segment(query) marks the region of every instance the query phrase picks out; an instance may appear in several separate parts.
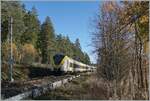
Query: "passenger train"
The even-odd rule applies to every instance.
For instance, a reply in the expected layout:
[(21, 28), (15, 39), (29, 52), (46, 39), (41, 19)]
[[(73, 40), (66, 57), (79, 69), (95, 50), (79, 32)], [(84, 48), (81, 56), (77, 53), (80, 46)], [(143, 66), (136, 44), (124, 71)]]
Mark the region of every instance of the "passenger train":
[(54, 63), (56, 66), (57, 70), (58, 70), (65, 73), (69, 72), (73, 72), (71, 73), (76, 72), (81, 72), (90, 71), (94, 71), (96, 67), (87, 65), (73, 59), (65, 55), (59, 54), (57, 54), (53, 56)]

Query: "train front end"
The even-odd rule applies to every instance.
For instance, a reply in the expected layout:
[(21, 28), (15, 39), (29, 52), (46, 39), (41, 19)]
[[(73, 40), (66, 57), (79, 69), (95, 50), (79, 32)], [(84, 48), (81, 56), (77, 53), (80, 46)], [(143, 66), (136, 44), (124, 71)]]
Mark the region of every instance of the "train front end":
[(53, 56), (53, 58), (55, 66), (55, 71), (66, 73), (67, 71), (67, 58), (68, 60), (67, 56), (60, 54), (55, 54), (57, 55)]

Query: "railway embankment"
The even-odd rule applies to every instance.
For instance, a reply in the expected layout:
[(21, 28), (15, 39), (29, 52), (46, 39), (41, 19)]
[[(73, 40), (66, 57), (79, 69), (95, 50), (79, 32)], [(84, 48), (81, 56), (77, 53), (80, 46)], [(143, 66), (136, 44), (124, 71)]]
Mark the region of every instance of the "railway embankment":
[[(31, 65), (23, 64), (14, 64), (13, 67), (13, 79), (16, 81), (23, 81), (30, 80), (36, 78), (40, 78), (44, 76), (47, 76), (54, 75), (54, 72), (53, 74), (51, 66), (42, 64), (29, 64)], [(1, 74), (2, 83), (4, 81), (8, 81), (9, 67), (7, 63), (2, 63)]]
[(41, 79), (37, 79), (24, 82), (18, 83), (20, 82), (16, 82), (8, 83), (10, 82), (5, 83), (5, 87), (4, 85), (3, 83), (2, 94), (2, 98), (8, 100), (18, 100), (25, 99), (29, 97), (30, 98), (34, 98), (43, 94), (47, 92), (47, 91), (51, 91), (69, 82), (75, 78), (77, 78), (81, 76), (79, 75), (65, 75), (63, 76), (57, 76), (59, 77), (53, 76), (53, 77), (51, 76), (45, 77)]

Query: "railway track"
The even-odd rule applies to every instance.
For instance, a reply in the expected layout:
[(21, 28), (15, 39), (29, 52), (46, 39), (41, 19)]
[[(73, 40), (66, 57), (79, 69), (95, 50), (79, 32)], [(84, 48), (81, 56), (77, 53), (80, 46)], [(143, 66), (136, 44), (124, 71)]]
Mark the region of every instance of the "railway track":
[(23, 82), (18, 81), (12, 82), (2, 82), (1, 89), (1, 91), (2, 99), (11, 100), (17, 100), (24, 99), (28, 97), (32, 97), (33, 98), (38, 96), (46, 92), (47, 91), (49, 91), (58, 87), (70, 81), (75, 78), (79, 77), (81, 75), (79, 74), (77, 75), (71, 75), (55, 76), (47, 76), (39, 79), (39, 78), (34, 79), (26, 81), (21, 81)]

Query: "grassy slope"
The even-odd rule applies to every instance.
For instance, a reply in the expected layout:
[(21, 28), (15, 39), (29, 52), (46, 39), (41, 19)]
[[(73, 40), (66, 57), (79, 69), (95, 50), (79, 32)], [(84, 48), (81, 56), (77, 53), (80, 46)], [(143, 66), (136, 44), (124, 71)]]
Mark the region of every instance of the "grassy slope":
[[(13, 67), (13, 76), (14, 80), (26, 80), (37, 77), (41, 77), (51, 75), (52, 72), (51, 71), (50, 67), (46, 66), (44, 67), (40, 65), (21, 65), (15, 64)], [(2, 80), (8, 80), (8, 75), (9, 71), (8, 66), (7, 64), (2, 64), (1, 73), (2, 75), (1, 76)]]
[[(21, 65), (14, 65), (13, 68), (13, 78), (16, 80), (24, 80), (28, 79), (28, 74), (29, 72), (27, 68)], [(4, 80), (8, 80), (8, 75), (9, 71), (8, 66), (7, 64), (2, 64), (1, 73), (1, 79)]]

